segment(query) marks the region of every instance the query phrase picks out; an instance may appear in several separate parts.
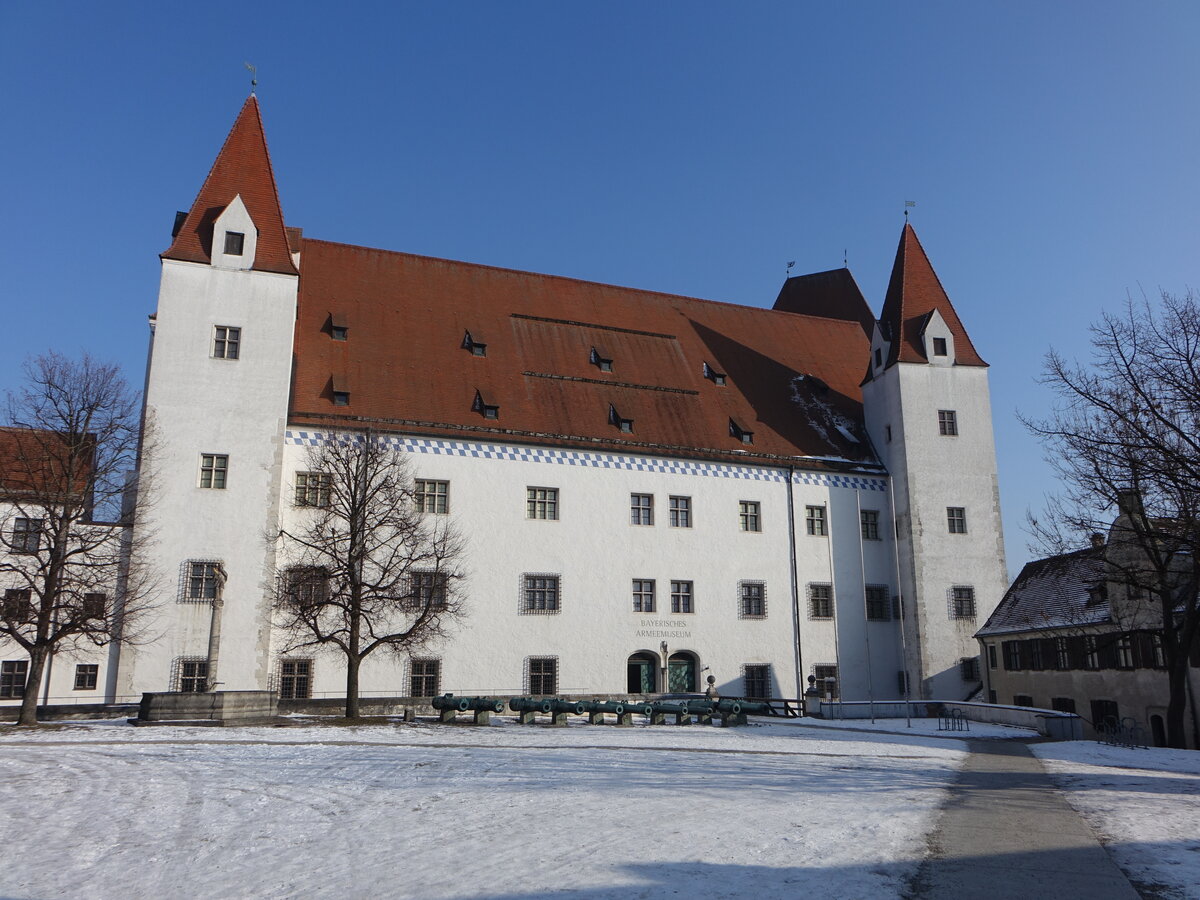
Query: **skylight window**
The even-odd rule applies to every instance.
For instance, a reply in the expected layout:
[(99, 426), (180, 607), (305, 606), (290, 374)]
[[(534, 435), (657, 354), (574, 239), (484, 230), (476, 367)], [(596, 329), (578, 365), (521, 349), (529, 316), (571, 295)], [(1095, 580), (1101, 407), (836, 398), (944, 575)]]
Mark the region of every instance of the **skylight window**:
[(730, 417), (729, 424), (729, 430), (730, 436), (739, 440), (744, 444), (753, 444), (753, 432), (743, 428), (734, 420)]
[(499, 405), (494, 403), (489, 403), (483, 396), (477, 389), (472, 407), (472, 410), (480, 415), (484, 418), (493, 420), (499, 418)]
[(589, 358), (590, 364), (594, 365), (602, 372), (613, 372), (613, 357), (602, 348), (598, 346), (593, 346), (590, 353)]
[(617, 428), (623, 433), (633, 433), (633, 419), (622, 417), (618, 412), (614, 405), (610, 404), (609, 413), (609, 424)]
[(718, 371), (707, 362), (703, 363), (703, 374), (705, 378), (711, 381), (718, 386), (725, 386), (727, 377), (725, 373)]
[(461, 347), (471, 352), (472, 356), (485, 357), (487, 344), (479, 333), (468, 330), (464, 332), (464, 336)]

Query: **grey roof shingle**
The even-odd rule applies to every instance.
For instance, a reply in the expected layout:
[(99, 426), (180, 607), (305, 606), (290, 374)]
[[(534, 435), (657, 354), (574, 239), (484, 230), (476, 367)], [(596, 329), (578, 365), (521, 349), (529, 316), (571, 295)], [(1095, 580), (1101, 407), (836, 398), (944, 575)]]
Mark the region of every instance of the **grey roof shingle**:
[(1105, 547), (1090, 547), (1082, 550), (1034, 561), (1027, 564), (1009, 588), (998, 606), (977, 634), (981, 636), (1059, 627), (1111, 622), (1107, 601), (1089, 606), (1089, 590), (1105, 580)]

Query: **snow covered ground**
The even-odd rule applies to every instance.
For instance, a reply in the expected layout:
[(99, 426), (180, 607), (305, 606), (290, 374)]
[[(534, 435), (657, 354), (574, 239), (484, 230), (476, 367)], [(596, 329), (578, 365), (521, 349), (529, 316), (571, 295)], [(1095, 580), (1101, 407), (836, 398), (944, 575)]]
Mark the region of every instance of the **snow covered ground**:
[(504, 720), (486, 729), (428, 724), (366, 727), (208, 728), (135, 728), (117, 723), (89, 723), (23, 732), (0, 728), (0, 818), (6, 821), (0, 895), (9, 897), (163, 898), (325, 897), (514, 898), (747, 897), (869, 898), (898, 896), (924, 853), (924, 839), (964, 751), (959, 741), (918, 735), (880, 735), (781, 724), (732, 729), (709, 727), (521, 727)]
[(1143, 890), (1154, 889), (1152, 896), (1167, 898), (1200, 898), (1200, 752), (1161, 749), (1125, 749), (1092, 742), (1079, 742), (1036, 744), (1032, 748), (1064, 792), (1069, 803), (1087, 820), (1118, 864)]

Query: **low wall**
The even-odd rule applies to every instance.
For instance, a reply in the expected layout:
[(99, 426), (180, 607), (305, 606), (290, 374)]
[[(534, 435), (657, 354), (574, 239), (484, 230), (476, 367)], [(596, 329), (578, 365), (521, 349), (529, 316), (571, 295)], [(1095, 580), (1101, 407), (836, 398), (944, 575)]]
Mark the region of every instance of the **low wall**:
[[(907, 715), (920, 718), (931, 718), (957, 710), (967, 719), (983, 723), (1007, 725), (1033, 729), (1052, 740), (1079, 740), (1083, 738), (1082, 721), (1078, 715), (1053, 710), (964, 701), (913, 701), (907, 704), (903, 701), (876, 701), (872, 704), (865, 701), (830, 702), (820, 701), (821, 717), (833, 719), (857, 719), (868, 718), (872, 715), (884, 718), (901, 718)], [(906, 713), (906, 705), (911, 712)]]
[(148, 692), (143, 694), (137, 717), (139, 722), (188, 721), (244, 722), (254, 720), (267, 720), (275, 717), (277, 713), (277, 693), (272, 691), (216, 691), (212, 692)]

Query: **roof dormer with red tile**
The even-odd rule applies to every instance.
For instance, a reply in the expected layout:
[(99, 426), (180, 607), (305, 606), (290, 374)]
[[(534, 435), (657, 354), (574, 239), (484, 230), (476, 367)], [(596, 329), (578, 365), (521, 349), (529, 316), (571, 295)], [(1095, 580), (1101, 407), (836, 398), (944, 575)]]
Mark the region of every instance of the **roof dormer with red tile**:
[(257, 100), (252, 93), (243, 106), (192, 206), (174, 233), (172, 244), (161, 258), (226, 267), (295, 275), (297, 270), (290, 250)]

